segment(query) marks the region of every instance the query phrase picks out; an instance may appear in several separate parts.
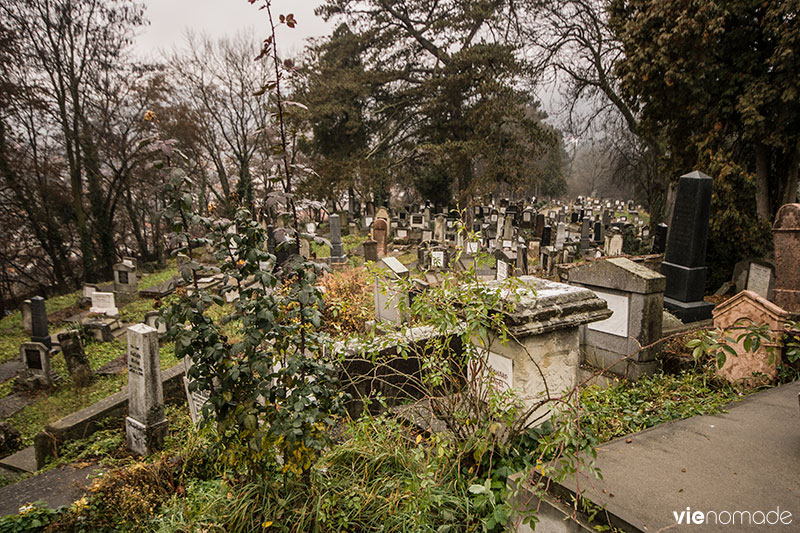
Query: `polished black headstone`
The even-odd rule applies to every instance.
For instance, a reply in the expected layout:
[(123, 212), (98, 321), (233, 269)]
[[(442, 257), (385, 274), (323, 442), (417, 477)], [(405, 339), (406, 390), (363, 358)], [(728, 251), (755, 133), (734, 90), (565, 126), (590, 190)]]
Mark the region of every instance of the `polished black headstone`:
[(541, 238), (541, 246), (551, 246), (552, 227), (549, 225), (544, 225)]
[(696, 171), (680, 178), (673, 215), (668, 234), (665, 258), (660, 270), (666, 277), (665, 306), (679, 318), (685, 322), (692, 322), (710, 317), (714, 305), (704, 301), (705, 285), (707, 270), (705, 263), (713, 178)]
[(668, 225), (662, 222), (655, 227), (654, 238), (651, 253), (654, 254), (660, 254), (664, 253), (666, 246), (667, 235), (668, 229)]
[(31, 341), (44, 344), (48, 349), (52, 349), (52, 342), (49, 333), (47, 316), (44, 298), (37, 296), (30, 299), (31, 303)]

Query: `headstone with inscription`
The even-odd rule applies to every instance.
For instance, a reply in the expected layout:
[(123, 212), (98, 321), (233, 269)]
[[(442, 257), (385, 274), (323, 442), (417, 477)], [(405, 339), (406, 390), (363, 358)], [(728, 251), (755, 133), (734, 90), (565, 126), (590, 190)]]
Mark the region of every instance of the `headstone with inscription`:
[(747, 259), (737, 263), (734, 267), (733, 278), (737, 293), (746, 290), (754, 292), (763, 298), (770, 299), (774, 288), (774, 272), (775, 266), (768, 261), (761, 259)]
[(203, 409), (210, 397), (210, 391), (206, 390), (198, 390), (192, 375), (192, 369), (193, 363), (190, 357), (184, 357), (184, 378), (183, 376), (184, 387), (190, 411), (190, 416), (194, 424), (198, 424), (203, 419)]
[(160, 360), (157, 330), (144, 324), (137, 324), (128, 328), (127, 334), (128, 352), (128, 384), (129, 394), (128, 415), (125, 419), (127, 447), (138, 455), (148, 455), (162, 446), (167, 431), (168, 423), (164, 415), (164, 402), (160, 368)]
[(21, 345), (20, 350), (22, 362), (29, 379), (36, 385), (43, 387), (50, 387), (53, 383), (50, 371), (50, 349), (42, 343), (38, 342), (26, 342)]
[(673, 314), (686, 323), (710, 318), (714, 304), (704, 301), (705, 286), (707, 271), (705, 263), (713, 178), (695, 171), (680, 178), (667, 244), (665, 259), (661, 266), (661, 272), (667, 277), (664, 301), (665, 305)]
[(377, 255), (380, 257), (387, 255), (389, 228), (386, 219), (382, 218), (377, 218), (372, 225), (372, 240), (376, 242)]
[(405, 313), (409, 305), (409, 294), (401, 289), (398, 285), (399, 280), (408, 278), (409, 270), (397, 258), (389, 256), (380, 260), (377, 265), (380, 270), (384, 274), (385, 282), (380, 284), (377, 279), (374, 286), (374, 298), (376, 317), (377, 321), (385, 321), (400, 324), (406, 320)]
[(79, 331), (73, 330), (59, 333), (57, 337), (73, 384), (79, 387), (90, 385), (91, 371), (89, 360), (84, 351)]
[(103, 292), (95, 291), (91, 297), (91, 304), (90, 313), (102, 314), (111, 317), (115, 317), (119, 315), (118, 309), (116, 308), (114, 294), (113, 292)]
[(134, 294), (138, 291), (137, 270), (135, 265), (129, 258), (121, 262), (116, 264), (113, 267), (114, 281), (114, 293)]
[(378, 251), (378, 245), (377, 241), (372, 240), (368, 240), (363, 243), (364, 257), (365, 261), (377, 262), (379, 258)]

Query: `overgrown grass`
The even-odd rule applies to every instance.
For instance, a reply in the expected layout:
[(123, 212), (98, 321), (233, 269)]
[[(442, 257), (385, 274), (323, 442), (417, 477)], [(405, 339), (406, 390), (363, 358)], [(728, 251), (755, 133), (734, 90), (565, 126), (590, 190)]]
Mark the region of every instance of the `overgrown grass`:
[(138, 285), (138, 289), (147, 289), (179, 275), (175, 259), (172, 258), (167, 261), (167, 267), (163, 270), (148, 274), (142, 275)]
[(742, 398), (743, 394), (725, 381), (718, 378), (709, 370), (696, 369), (676, 374), (658, 374), (632, 383), (624, 381), (606, 389), (590, 387), (581, 391), (582, 418), (580, 426), (589, 431), (601, 442), (646, 429), (667, 421), (720, 412), (725, 404)]

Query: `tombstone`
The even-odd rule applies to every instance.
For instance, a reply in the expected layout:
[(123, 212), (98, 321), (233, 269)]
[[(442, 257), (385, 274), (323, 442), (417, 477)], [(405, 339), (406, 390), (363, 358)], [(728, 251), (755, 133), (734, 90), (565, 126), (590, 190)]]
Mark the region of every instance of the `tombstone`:
[[(474, 342), (478, 351), (479, 358), (473, 362), (493, 370), (504, 386), (513, 389), (521, 405), (520, 413), (538, 405), (548, 388), (551, 394), (558, 395), (562, 391), (572, 390), (578, 383), (580, 351), (579, 338), (579, 327), (584, 324), (606, 318), (610, 315), (605, 302), (587, 289), (544, 280), (530, 276), (518, 277), (519, 287), (515, 292), (513, 310), (503, 313), (502, 319), (509, 331), (509, 340), (504, 344), (492, 330), (484, 337), (476, 338)], [(468, 368), (468, 377), (471, 384), (482, 372), (483, 368)], [(541, 416), (546, 418), (550, 407), (544, 407), (534, 412), (531, 419)], [(499, 290), (502, 285), (498, 280), (486, 284), (488, 290)]]
[(192, 385), (194, 381), (191, 376), (190, 372), (193, 365), (192, 359), (188, 356), (184, 358), (184, 373), (183, 382), (192, 421), (196, 425), (202, 420), (203, 414), (203, 408), (210, 398), (210, 390), (191, 390), (195, 388)]
[(577, 224), (579, 219), (579, 215), (576, 211), (572, 211), (570, 214), (570, 223), (575, 224)]
[(46, 388), (52, 387), (53, 382), (50, 370), (50, 348), (43, 343), (39, 342), (26, 342), (21, 345), (20, 349), (21, 359), (25, 368), (25, 372), (34, 385)]
[(667, 277), (664, 301), (666, 308), (685, 323), (711, 318), (712, 304), (704, 301), (705, 286), (707, 271), (705, 264), (711, 198), (712, 178), (699, 172), (695, 171), (680, 178), (667, 244), (665, 259), (661, 266), (661, 272)]
[(330, 241), (331, 245), (330, 264), (342, 264), (346, 262), (346, 257), (344, 253), (341, 238), (340, 216), (336, 214), (329, 215), (330, 231)]
[[(744, 328), (752, 325), (769, 327), (772, 332), (783, 330), (790, 317), (790, 313), (752, 291), (744, 290), (721, 304), (713, 310), (714, 327), (726, 330), (726, 336), (735, 340), (744, 332)], [(720, 368), (715, 365), (717, 375), (725, 378), (732, 383), (749, 388), (773, 382), (777, 376), (777, 369), (781, 362), (781, 349), (779, 337), (774, 333), (770, 333), (771, 340), (761, 342), (757, 350), (749, 351), (744, 349), (744, 340), (731, 344), (738, 356), (727, 355), (724, 365)]]
[(387, 255), (389, 230), (387, 220), (382, 218), (377, 218), (372, 225), (372, 238), (377, 244), (377, 253), (379, 257)]
[(651, 251), (652, 254), (661, 254), (665, 252), (668, 230), (668, 225), (662, 222), (655, 227), (654, 239)]
[(510, 277), (514, 276), (516, 260), (514, 254), (506, 250), (498, 250), (495, 252), (496, 264), (496, 281), (502, 281)]
[(26, 334), (30, 335), (32, 332), (32, 323), (31, 300), (27, 299), (23, 301), (21, 308), (22, 324), (23, 330)]
[(593, 239), (595, 243), (604, 243), (604, 228), (602, 222), (598, 221), (594, 223), (594, 232)]
[(404, 322), (406, 318), (400, 306), (407, 308), (410, 303), (409, 295), (399, 290), (395, 282), (409, 277), (409, 271), (396, 257), (384, 257), (378, 263), (378, 267), (384, 272), (388, 282), (383, 289), (376, 280), (374, 287), (374, 297), (376, 317), (377, 321), (387, 321), (398, 325)]
[(735, 285), (737, 293), (746, 290), (751, 291), (768, 300), (772, 297), (772, 292), (774, 288), (774, 265), (767, 261), (759, 259), (747, 259), (737, 263), (734, 267), (733, 272), (733, 282)]
[(433, 241), (433, 231), (429, 229), (423, 229), (422, 234), (422, 242), (428, 242)]
[(52, 343), (49, 332), (45, 301), (41, 296), (36, 296), (30, 299), (31, 319), (31, 341), (35, 343), (40, 343), (45, 345), (49, 351), (52, 347)]
[(411, 214), (411, 220), (410, 227), (418, 229), (422, 229), (425, 227), (423, 215), (421, 214)]
[(89, 360), (85, 354), (79, 331), (72, 330), (59, 333), (57, 337), (65, 360), (68, 371), (74, 384), (79, 387), (83, 387), (90, 384), (91, 376), (91, 370)]
[(622, 254), (624, 241), (623, 235), (616, 231), (605, 236), (604, 251), (604, 255), (607, 257), (617, 256)]
[(800, 204), (784, 204), (778, 211), (773, 228), (775, 259), (775, 278), (773, 296), (774, 303), (793, 314), (800, 313), (800, 251)]
[(544, 215), (540, 213), (536, 215), (535, 222), (535, 228), (534, 233), (535, 237), (541, 239), (545, 224)]
[(551, 245), (552, 229), (551, 225), (545, 225), (542, 232), (541, 241), (541, 246), (546, 247)]
[(128, 388), (129, 392), (128, 415), (125, 420), (127, 447), (138, 455), (148, 455), (162, 446), (168, 424), (164, 416), (164, 402), (160, 366), (160, 360), (157, 330), (144, 324), (137, 324), (128, 328), (127, 334), (128, 354)]
[(116, 264), (113, 266), (114, 284), (114, 292), (121, 294), (134, 294), (138, 292), (137, 270), (135, 264), (128, 259)]
[(558, 222), (556, 229), (556, 234), (555, 247), (558, 249), (563, 249), (566, 239), (566, 224), (563, 222)]
[(111, 317), (115, 317), (119, 316), (119, 312), (115, 305), (114, 292), (103, 292), (95, 291), (91, 297), (91, 302), (90, 313), (101, 314)]
[(516, 261), (516, 265), (517, 275), (528, 275), (528, 259), (527, 248), (524, 244), (520, 244), (517, 246)]
[(440, 243), (444, 243), (446, 235), (446, 217), (440, 214), (435, 217), (434, 224), (433, 239)]
[(513, 217), (507, 215), (504, 220), (503, 231), (503, 240), (512, 240), (514, 235)]
[(567, 272), (569, 283), (590, 289), (600, 298), (606, 301), (613, 314), (605, 320), (592, 323), (581, 329), (581, 343), (583, 350), (582, 362), (626, 378), (635, 380), (645, 375), (652, 375), (657, 369), (657, 351), (655, 346), (638, 352), (639, 347), (651, 345), (662, 337), (663, 301), (666, 277), (626, 258), (619, 257), (580, 264), (571, 268)]
[(534, 225), (535, 214), (532, 208), (528, 207), (523, 210), (522, 215), (522, 220), (521, 227), (525, 229), (531, 229)]
[(99, 286), (92, 284), (84, 284), (82, 290), (82, 294), (83, 298), (90, 299), (93, 293), (100, 290)]
[(447, 248), (439, 246), (441, 247), (435, 247), (430, 250), (429, 256), (430, 264), (429, 263), (430, 270), (445, 271), (449, 269), (449, 254)]
[(395, 233), (396, 234), (396, 238), (403, 241), (408, 240), (409, 236), (409, 232), (408, 229), (404, 228), (398, 228)]
[(586, 250), (589, 248), (590, 240), (590, 219), (587, 217), (583, 217), (581, 227), (580, 246), (581, 250)]
[(378, 251), (378, 243), (373, 240), (368, 240), (363, 243), (364, 257), (365, 261), (377, 262), (379, 258)]

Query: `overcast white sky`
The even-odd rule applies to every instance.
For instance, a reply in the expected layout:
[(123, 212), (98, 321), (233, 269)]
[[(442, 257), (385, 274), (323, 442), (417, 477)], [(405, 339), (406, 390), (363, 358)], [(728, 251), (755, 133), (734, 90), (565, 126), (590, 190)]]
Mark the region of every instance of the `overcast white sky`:
[[(186, 30), (190, 29), (197, 33), (205, 33), (213, 37), (220, 37), (233, 34), (240, 30), (253, 29), (258, 36), (267, 36), (267, 21), (266, 12), (258, 9), (262, 2), (251, 5), (248, 0), (143, 0), (147, 7), (146, 16), (150, 20), (150, 25), (142, 29), (135, 46), (141, 54), (155, 54), (161, 49), (169, 49), (183, 44)], [(293, 13), (298, 23), (294, 30), (282, 25), (278, 30), (278, 43), (283, 52), (292, 54), (303, 49), (305, 38), (321, 36), (330, 33), (330, 25), (314, 15), (314, 9), (322, 0), (273, 0), (273, 13), (276, 18), (280, 14)]]

